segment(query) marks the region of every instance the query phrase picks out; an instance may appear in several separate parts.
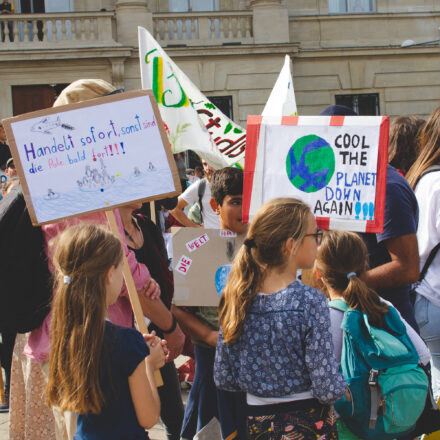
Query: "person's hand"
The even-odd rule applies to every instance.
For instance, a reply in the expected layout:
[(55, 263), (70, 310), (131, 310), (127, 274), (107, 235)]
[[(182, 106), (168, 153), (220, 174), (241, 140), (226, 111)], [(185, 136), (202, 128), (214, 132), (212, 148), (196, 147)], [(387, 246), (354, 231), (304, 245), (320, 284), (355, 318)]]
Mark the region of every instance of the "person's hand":
[(147, 356), (147, 361), (151, 367), (155, 370), (159, 369), (165, 364), (166, 358), (166, 353), (164, 349), (164, 345), (159, 337), (157, 337), (154, 331), (150, 334), (143, 334), (144, 339), (149, 347), (150, 353), (148, 357)]
[(214, 330), (212, 330), (205, 339), (204, 342), (205, 342), (211, 346), (215, 347), (217, 344), (218, 336), (219, 332)]
[(142, 293), (147, 297), (153, 300), (161, 298), (160, 297), (161, 291), (159, 286), (157, 282), (151, 277), (146, 281), (146, 282), (142, 290)]
[(175, 329), (172, 333), (166, 334), (164, 336), (169, 353), (166, 360), (171, 361), (178, 357), (181, 354), (185, 340), (185, 337), (183, 333), (178, 324), (177, 324)]

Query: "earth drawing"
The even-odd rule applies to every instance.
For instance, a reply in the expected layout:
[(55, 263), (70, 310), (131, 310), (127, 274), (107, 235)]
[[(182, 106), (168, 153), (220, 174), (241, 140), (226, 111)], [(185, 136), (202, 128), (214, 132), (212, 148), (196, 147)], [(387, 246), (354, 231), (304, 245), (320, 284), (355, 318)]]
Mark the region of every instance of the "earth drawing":
[(288, 152), (286, 160), (286, 169), (288, 177), (292, 184), (298, 189), (307, 193), (315, 192), (328, 185), (335, 171), (335, 158), (332, 148), (327, 141), (320, 137), (312, 134), (297, 139)]

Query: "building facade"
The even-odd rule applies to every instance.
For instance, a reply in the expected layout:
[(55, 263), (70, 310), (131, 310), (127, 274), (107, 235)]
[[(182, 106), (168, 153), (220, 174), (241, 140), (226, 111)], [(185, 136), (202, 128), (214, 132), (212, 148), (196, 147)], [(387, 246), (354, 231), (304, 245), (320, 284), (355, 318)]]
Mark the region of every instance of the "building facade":
[(351, 105), (362, 114), (385, 114), (392, 117), (402, 114), (415, 114), (427, 117), (440, 103), (440, 48), (439, 44), (440, 0), (130, 0), (13, 0), (16, 14), (0, 15), (2, 34), (0, 45), (0, 118), (51, 105), (55, 96), (64, 85), (80, 78), (102, 78), (128, 90), (141, 88), (137, 39), (137, 25), (143, 26), (150, 30), (168, 54), (206, 95), (221, 103), (237, 123), (245, 126), (248, 115), (261, 113), (287, 54), (292, 58), (294, 83), (299, 114), (314, 115), (330, 104), (340, 103)]

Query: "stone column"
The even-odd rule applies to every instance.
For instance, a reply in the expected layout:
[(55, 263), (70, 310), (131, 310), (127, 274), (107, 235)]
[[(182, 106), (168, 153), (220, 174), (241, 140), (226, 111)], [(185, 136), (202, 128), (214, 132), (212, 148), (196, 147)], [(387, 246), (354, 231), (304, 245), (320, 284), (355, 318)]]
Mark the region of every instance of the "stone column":
[(253, 11), (253, 28), (254, 40), (256, 44), (264, 44), (287, 43), (290, 41), (289, 34), (289, 27), (288, 10), (282, 5), (281, 0), (251, 0), (250, 6)]
[(153, 23), (152, 14), (148, 8), (147, 0), (117, 0), (115, 8), (116, 12), (117, 34), (117, 40), (120, 44), (137, 47), (138, 45), (137, 26), (141, 26), (152, 32), (153, 28)]

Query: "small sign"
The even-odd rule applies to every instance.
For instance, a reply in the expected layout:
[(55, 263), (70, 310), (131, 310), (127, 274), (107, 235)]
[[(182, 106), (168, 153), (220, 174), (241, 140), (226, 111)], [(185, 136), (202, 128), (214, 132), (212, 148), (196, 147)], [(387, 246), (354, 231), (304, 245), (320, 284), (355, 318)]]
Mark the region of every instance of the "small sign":
[(237, 234), (231, 231), (227, 230), (220, 230), (220, 237), (227, 238), (231, 238), (237, 237)]
[[(174, 294), (173, 303), (178, 306), (218, 306), (220, 298), (226, 284), (235, 256), (242, 245), (245, 235), (239, 235), (226, 231), (215, 229), (205, 229), (203, 235), (209, 236), (209, 240), (199, 247), (196, 252), (191, 253), (191, 259), (185, 255), (189, 244), (200, 239), (202, 230), (198, 228), (185, 227), (173, 229), (172, 243), (176, 264), (173, 263), (174, 287)], [(223, 232), (236, 235), (232, 236), (228, 235), (224, 236)]]
[(184, 255), (182, 255), (175, 268), (175, 270), (184, 275), (186, 275), (192, 263), (192, 260), (188, 257)]
[(202, 235), (191, 241), (187, 243), (186, 242), (186, 246), (190, 253), (196, 250), (205, 244), (209, 241), (209, 238), (207, 234), (206, 233)]

